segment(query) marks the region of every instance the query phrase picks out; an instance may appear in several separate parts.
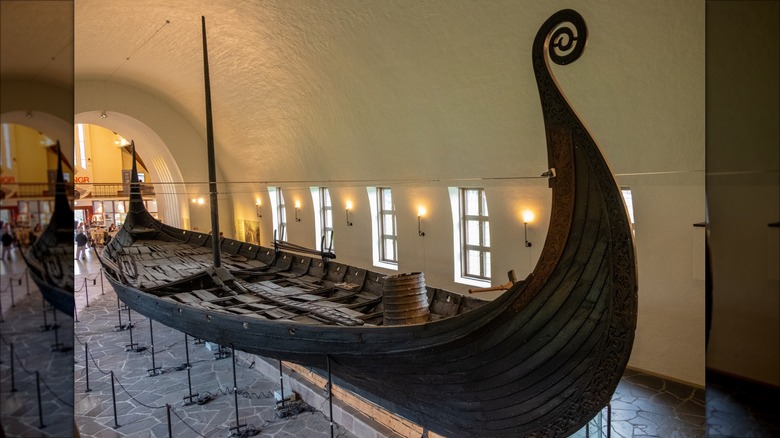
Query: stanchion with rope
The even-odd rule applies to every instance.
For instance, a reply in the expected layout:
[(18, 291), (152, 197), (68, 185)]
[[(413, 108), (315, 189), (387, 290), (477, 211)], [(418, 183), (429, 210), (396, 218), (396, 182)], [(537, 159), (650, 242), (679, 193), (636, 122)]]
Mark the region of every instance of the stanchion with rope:
[(37, 397), (40, 428), (42, 429), (46, 427), (43, 421), (43, 416), (41, 396), (40, 385), (40, 376), (39, 371), (35, 370), (36, 379)]
[(14, 357), (14, 345), (13, 343), (9, 343), (10, 353), (10, 368), (11, 374), (11, 392), (17, 392), (17, 390), (15, 386), (15, 378)]
[(89, 346), (87, 341), (84, 345), (85, 347), (85, 366), (86, 384), (86, 388), (85, 392), (91, 392), (91, 388), (89, 386), (89, 360), (90, 356), (89, 351)]
[(114, 381), (115, 383), (115, 378), (113, 370), (111, 372), (110, 370), (111, 380), (112, 400), (113, 404), (114, 420), (115, 424), (114, 428), (116, 429), (120, 427), (119, 423), (118, 422), (118, 418), (116, 402), (116, 397), (115, 388)]
[(90, 307), (89, 301), (88, 288), (87, 282), (87, 278), (84, 278), (83, 287), (85, 290), (86, 303), (86, 307)]

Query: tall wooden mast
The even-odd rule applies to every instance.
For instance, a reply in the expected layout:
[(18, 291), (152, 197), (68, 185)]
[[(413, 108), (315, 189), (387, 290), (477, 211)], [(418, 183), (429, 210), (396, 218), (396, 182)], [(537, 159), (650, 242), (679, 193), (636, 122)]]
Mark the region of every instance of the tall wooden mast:
[(212, 113), (211, 102), (208, 57), (205, 16), (202, 16), (202, 29), (203, 51), (205, 91), (206, 113), (207, 144), (209, 188), (211, 220), (212, 238), (213, 266), (218, 269), (221, 265), (219, 227), (216, 173)]

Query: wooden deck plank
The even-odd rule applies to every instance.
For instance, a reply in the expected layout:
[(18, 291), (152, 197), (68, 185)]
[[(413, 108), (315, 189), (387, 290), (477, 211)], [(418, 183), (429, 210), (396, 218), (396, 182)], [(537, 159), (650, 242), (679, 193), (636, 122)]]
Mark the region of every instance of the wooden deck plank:
[(210, 292), (209, 292), (205, 290), (195, 290), (191, 292), (202, 300), (207, 301), (215, 300), (219, 298), (218, 297)]

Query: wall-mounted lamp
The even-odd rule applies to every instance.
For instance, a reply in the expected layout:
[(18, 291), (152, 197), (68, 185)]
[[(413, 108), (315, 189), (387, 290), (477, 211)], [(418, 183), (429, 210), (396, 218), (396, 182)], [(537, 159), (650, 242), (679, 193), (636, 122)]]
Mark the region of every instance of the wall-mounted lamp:
[(262, 206), (260, 199), (257, 199), (256, 202), (256, 213), (258, 218), (261, 218), (262, 216), (260, 212), (261, 212), (261, 204)]
[(423, 237), (425, 236), (425, 231), (424, 233), (421, 229), (421, 218), (426, 214), (426, 210), (424, 206), (419, 206), (418, 209), (418, 217), (417, 215), (418, 223), (418, 236)]
[(200, 197), (196, 198), (192, 198), (192, 203), (198, 205), (203, 205), (205, 204), (205, 200), (203, 197)]
[(100, 115), (100, 118), (103, 119), (107, 118), (107, 114), (106, 111), (102, 111)]
[(300, 222), (302, 220), (298, 217), (298, 213), (300, 206), (300, 201), (296, 200), (295, 203), (295, 220), (296, 222)]
[(349, 216), (350, 210), (351, 210), (353, 206), (351, 201), (347, 201), (346, 206), (346, 220), (347, 226), (353, 226), (353, 223), (350, 221)]
[(527, 227), (528, 223), (533, 221), (535, 216), (533, 212), (529, 210), (525, 210), (522, 212), (522, 216), (524, 223), (525, 246), (527, 247), (531, 247), (532, 243), (528, 241), (527, 232)]

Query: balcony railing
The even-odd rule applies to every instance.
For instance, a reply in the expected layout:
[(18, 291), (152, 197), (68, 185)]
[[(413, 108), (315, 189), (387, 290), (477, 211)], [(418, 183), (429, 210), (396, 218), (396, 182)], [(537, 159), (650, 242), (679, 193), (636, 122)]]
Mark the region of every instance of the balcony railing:
[[(96, 198), (108, 198), (127, 197), (129, 196), (130, 184), (102, 183), (94, 183), (92, 184), (76, 184), (77, 199)], [(153, 185), (151, 184), (140, 183), (141, 189), (141, 194), (144, 196), (154, 196), (155, 194)]]
[[(75, 191), (73, 185), (69, 184), (65, 187), (69, 198), (73, 198), (75, 192), (75, 199), (104, 198), (123, 198), (129, 196), (129, 184), (105, 183), (95, 183), (91, 184), (75, 184)], [(10, 184), (2, 184), (0, 192), (0, 199), (19, 199), (42, 198), (50, 198), (54, 196), (55, 192), (55, 185), (52, 183), (12, 183)], [(141, 192), (143, 196), (155, 196), (154, 188), (152, 184), (141, 183)]]
[[(11, 183), (9, 184), (2, 184), (0, 192), (0, 199), (18, 199), (41, 198), (50, 198), (54, 197), (55, 191), (55, 183)], [(67, 185), (66, 190), (68, 197), (72, 198), (74, 195), (74, 189), (72, 185)]]

